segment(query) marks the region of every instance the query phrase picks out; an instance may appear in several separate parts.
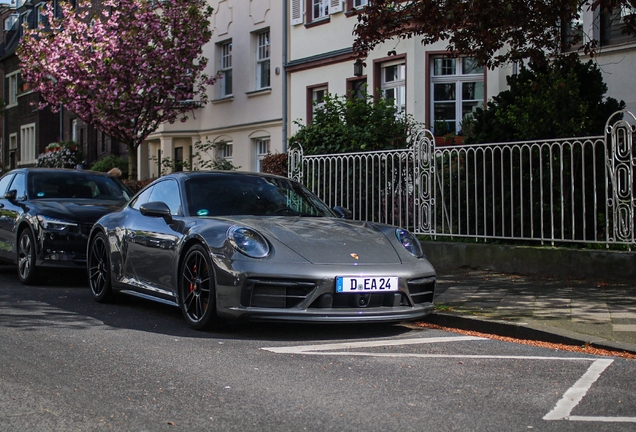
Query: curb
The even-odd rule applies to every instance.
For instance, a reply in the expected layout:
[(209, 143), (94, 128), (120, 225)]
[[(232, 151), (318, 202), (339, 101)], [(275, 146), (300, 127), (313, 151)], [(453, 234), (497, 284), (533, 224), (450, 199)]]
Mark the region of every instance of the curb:
[(588, 345), (595, 348), (636, 354), (636, 345), (632, 344), (607, 340), (602, 338), (568, 331), (553, 327), (541, 325), (525, 325), (503, 321), (485, 319), (480, 317), (475, 317), (449, 313), (442, 313), (434, 312), (426, 317), (423, 321), (441, 326), (492, 334), (526, 340), (530, 340), (577, 346)]

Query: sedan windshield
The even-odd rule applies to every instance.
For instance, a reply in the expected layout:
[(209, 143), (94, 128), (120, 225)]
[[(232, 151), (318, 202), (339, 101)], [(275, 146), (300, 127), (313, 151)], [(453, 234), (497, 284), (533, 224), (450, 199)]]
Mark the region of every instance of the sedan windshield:
[(44, 172), (34, 172), (30, 174), (28, 184), (28, 195), (33, 199), (54, 199), (77, 198), (84, 198), (100, 200), (129, 200), (133, 194), (122, 184), (118, 181), (112, 178), (100, 175), (91, 174), (90, 172)]
[(211, 174), (191, 177), (186, 183), (187, 202), (190, 216), (271, 215), (294, 216), (320, 216), (333, 217), (331, 210), (307, 189), (298, 183), (284, 179), (246, 175), (240, 176), (228, 174)]

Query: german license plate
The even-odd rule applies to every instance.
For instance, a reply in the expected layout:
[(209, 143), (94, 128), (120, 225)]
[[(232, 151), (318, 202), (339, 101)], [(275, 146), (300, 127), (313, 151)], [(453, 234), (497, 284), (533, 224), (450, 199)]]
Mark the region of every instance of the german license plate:
[(398, 291), (398, 277), (336, 277), (336, 293), (361, 293), (389, 291)]

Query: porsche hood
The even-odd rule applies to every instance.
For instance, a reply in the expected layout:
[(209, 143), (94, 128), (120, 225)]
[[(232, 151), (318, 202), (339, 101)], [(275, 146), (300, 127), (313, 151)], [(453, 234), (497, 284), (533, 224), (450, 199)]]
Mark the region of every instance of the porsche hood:
[(301, 217), (272, 217), (268, 218), (249, 218), (241, 221), (257, 230), (271, 241), (281, 243), (308, 261), (314, 264), (339, 264), (348, 263), (364, 265), (381, 264), (399, 264), (401, 261), (394, 247), (386, 236), (379, 230), (369, 223), (348, 221), (341, 219)]

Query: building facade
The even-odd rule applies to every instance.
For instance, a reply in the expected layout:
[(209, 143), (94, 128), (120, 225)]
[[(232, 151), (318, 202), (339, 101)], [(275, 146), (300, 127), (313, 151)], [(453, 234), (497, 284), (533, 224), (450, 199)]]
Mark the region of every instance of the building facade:
[[(515, 65), (488, 70), (478, 65), (470, 58), (449, 58), (444, 42), (423, 46), (418, 38), (391, 41), (378, 46), (362, 64), (356, 64), (352, 50), (353, 32), (358, 16), (369, 0), (208, 0), (213, 9), (213, 40), (204, 47), (204, 54), (209, 60), (207, 74), (218, 74), (219, 80), (207, 90), (211, 103), (192, 110), (186, 121), (162, 125), (139, 147), (139, 178), (152, 178), (182, 166), (202, 166), (201, 161), (222, 160), (241, 170), (260, 171), (261, 161), (269, 153), (285, 153), (287, 140), (298, 130), (298, 124), (308, 124), (326, 92), (336, 95), (359, 95), (363, 92), (392, 99), (398, 108), (440, 135), (447, 133), (461, 135), (463, 119), (490, 98), (507, 88), (506, 77), (515, 72)], [(4, 169), (31, 164), (50, 142), (69, 139), (78, 143), (88, 164), (108, 154), (126, 156), (126, 148), (83, 122), (62, 107), (60, 113), (32, 108), (40, 99), (20, 78), (20, 64), (14, 52), (20, 38), (20, 23), (37, 24), (39, 4), (57, 2), (7, 0), (3, 12), (3, 40), (0, 48), (5, 106), (0, 160)], [(625, 101), (628, 110), (636, 111), (636, 88), (632, 71), (636, 63), (636, 38), (622, 34), (622, 19), (635, 11), (626, 7), (609, 14), (599, 11), (591, 12), (584, 6), (581, 20), (564, 37), (592, 38), (599, 41), (599, 49), (593, 60), (599, 64), (609, 89), (608, 96)]]
[[(282, 42), (283, 22), (282, 3), (278, 0), (211, 0), (210, 4), (214, 8), (212, 41), (204, 47), (204, 55), (209, 59), (208, 74), (219, 74), (219, 80), (208, 89), (210, 101), (206, 106), (193, 110), (187, 121), (164, 124), (140, 146), (138, 173), (140, 178), (148, 178), (160, 176), (163, 168), (156, 162), (167, 159), (177, 162), (172, 167), (164, 168), (163, 173), (179, 167), (180, 163), (192, 159), (195, 166), (202, 160), (223, 159), (241, 170), (260, 171), (261, 160), (269, 153), (283, 152), (282, 142), (283, 46)], [(201, 144), (210, 144), (202, 151)]]

